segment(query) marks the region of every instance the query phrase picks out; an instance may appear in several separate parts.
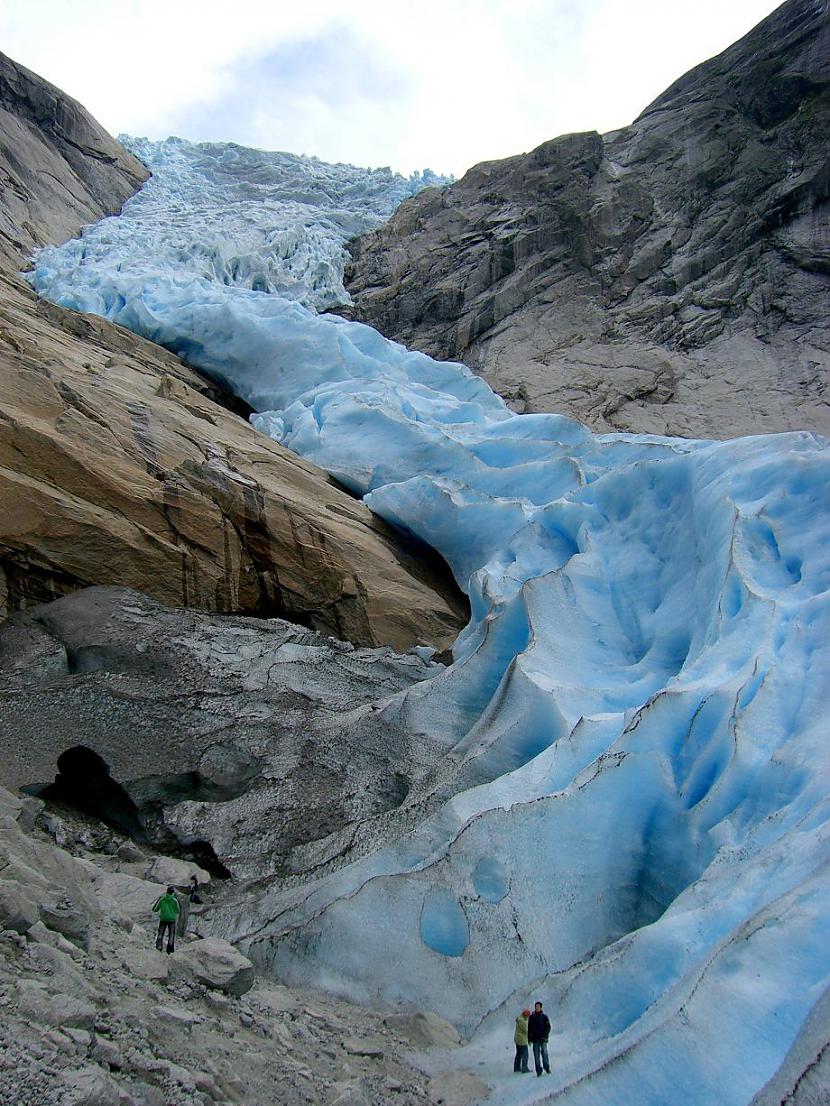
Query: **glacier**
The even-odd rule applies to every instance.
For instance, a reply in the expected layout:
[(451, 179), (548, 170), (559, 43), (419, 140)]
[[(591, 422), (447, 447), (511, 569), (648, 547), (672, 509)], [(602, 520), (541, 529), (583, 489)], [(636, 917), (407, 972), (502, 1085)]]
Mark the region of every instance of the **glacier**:
[[(169, 348), (247, 400), (255, 427), (327, 470), (380, 515), (438, 549), (471, 599), (472, 618), (454, 646), (452, 667), (377, 706), (410, 730), (442, 739), (446, 757), (397, 809), (360, 834), (350, 860), (298, 885), (259, 886), (213, 922), (260, 963), (292, 984), (322, 986), (359, 1001), (433, 1008), (471, 1037), (464, 1050), (432, 1062), (471, 1066), (491, 1084), (493, 1103), (558, 1100), (570, 1104), (747, 1104), (775, 1072), (830, 983), (830, 756), (827, 676), (830, 658), (830, 447), (809, 432), (716, 442), (637, 435), (595, 435), (565, 416), (516, 414), (464, 365), (438, 362), (324, 310), (349, 301), (341, 282), (347, 239), (381, 222), (407, 194), (440, 178), (412, 179), (227, 145), (128, 140), (154, 176), (119, 216), (85, 229), (81, 239), (38, 253), (30, 279), (39, 294), (64, 306), (101, 315)], [(514, 1015), (538, 996), (552, 1020), (552, 1078), (517, 1087), (509, 1073)]]

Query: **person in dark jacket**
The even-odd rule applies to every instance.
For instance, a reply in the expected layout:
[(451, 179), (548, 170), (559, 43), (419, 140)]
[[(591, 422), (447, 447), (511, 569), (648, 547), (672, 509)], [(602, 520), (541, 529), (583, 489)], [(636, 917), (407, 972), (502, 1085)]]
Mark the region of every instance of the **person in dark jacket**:
[(197, 877), (194, 873), (190, 878), (190, 883), (186, 886), (180, 886), (175, 889), (180, 908), (176, 929), (177, 936), (184, 937), (186, 933), (189, 919), (191, 904), (199, 904), (203, 901), (199, 894), (199, 886)]
[(161, 952), (164, 943), (165, 931), (167, 935), (166, 952), (171, 955), (174, 950), (176, 924), (180, 911), (180, 906), (175, 894), (174, 886), (169, 886), (166, 892), (159, 897), (153, 907), (153, 911), (159, 914), (159, 924), (156, 941), (156, 948)]
[(550, 1066), (547, 1046), (551, 1029), (551, 1025), (547, 1015), (543, 1013), (543, 1004), (537, 1000), (534, 1007), (534, 1011), (528, 1019), (528, 1038), (533, 1050), (535, 1068), (537, 1076), (541, 1076), (543, 1068), (546, 1074), (550, 1074)]
[(513, 1069), (515, 1073), (529, 1073), (528, 1060), (528, 1021), (530, 1014), (530, 1010), (525, 1008), (516, 1019), (515, 1025), (514, 1040), (516, 1050)]

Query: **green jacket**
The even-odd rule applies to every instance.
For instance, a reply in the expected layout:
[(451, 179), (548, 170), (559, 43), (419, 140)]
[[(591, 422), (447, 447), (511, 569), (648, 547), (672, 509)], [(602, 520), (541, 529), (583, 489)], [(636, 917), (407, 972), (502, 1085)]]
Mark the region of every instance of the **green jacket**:
[(514, 1044), (528, 1046), (528, 1018), (520, 1014), (516, 1019), (516, 1026), (514, 1036)]
[(180, 905), (175, 895), (168, 893), (164, 893), (156, 902), (153, 907), (153, 911), (159, 913), (161, 922), (173, 922), (178, 918), (180, 911)]

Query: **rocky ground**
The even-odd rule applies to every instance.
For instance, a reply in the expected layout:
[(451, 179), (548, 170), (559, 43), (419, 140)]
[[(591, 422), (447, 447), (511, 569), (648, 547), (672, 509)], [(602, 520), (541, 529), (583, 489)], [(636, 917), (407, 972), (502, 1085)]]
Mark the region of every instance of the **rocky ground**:
[[(433, 1048), (448, 1049), (461, 1042), (453, 1027), (430, 1013), (369, 1011), (320, 994), (291, 990), (275, 981), (255, 977), (251, 963), (223, 940), (189, 933), (171, 956), (155, 951), (153, 903), (167, 881), (186, 882), (195, 865), (140, 849), (125, 837), (76, 813), (43, 809), (42, 803), (0, 791), (0, 1102), (8, 1106), (203, 1106), (213, 1103), (272, 1106), (419, 1106), (430, 1103), (457, 1106), (484, 1098), (487, 1088), (469, 1071), (430, 1078), (415, 1065)], [(203, 888), (204, 899), (216, 902), (233, 891), (220, 881)], [(199, 929), (198, 905), (190, 920)]]

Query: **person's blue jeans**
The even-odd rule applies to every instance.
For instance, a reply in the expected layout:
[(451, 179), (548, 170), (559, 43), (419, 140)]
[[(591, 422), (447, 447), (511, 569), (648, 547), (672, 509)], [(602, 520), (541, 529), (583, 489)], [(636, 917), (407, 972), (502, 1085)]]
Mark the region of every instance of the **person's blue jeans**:
[(528, 1046), (516, 1044), (516, 1053), (514, 1061), (514, 1072), (529, 1072), (528, 1061)]
[(537, 1076), (541, 1075), (543, 1069), (550, 1074), (550, 1066), (546, 1041), (532, 1041), (535, 1068)]

